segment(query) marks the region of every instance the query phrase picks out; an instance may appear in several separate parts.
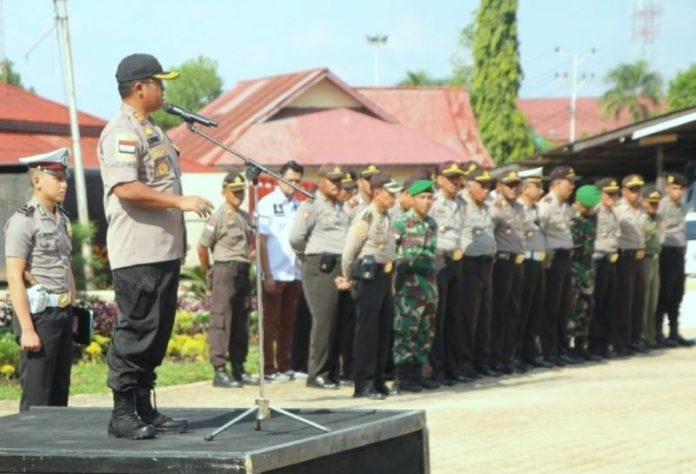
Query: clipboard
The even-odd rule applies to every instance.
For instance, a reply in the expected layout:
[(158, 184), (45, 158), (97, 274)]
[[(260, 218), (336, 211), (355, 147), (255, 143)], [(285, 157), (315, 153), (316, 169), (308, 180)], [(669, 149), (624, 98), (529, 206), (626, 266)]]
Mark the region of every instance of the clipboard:
[(93, 311), (90, 309), (78, 307), (73, 307), (73, 340), (75, 343), (87, 345), (91, 343), (93, 332)]

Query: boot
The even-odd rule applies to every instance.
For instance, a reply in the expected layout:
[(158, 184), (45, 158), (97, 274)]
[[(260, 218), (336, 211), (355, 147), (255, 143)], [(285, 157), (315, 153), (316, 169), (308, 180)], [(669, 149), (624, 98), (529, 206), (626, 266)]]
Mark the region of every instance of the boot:
[(673, 347), (679, 346), (684, 347), (690, 347), (694, 345), (694, 341), (689, 339), (684, 338), (678, 331), (678, 324), (670, 322), (670, 334), (669, 339), (674, 345)]
[(223, 387), (227, 388), (232, 387), (242, 387), (241, 381), (237, 381), (230, 377), (227, 372), (225, 367), (221, 366), (216, 368), (213, 380), (213, 387)]
[(150, 424), (145, 423), (137, 414), (135, 404), (135, 392), (131, 390), (129, 391), (113, 391), (114, 408), (112, 414), (108, 427), (108, 432), (109, 436), (134, 440), (151, 439), (155, 438), (156, 432), (156, 428)]
[(186, 431), (188, 427), (188, 420), (184, 419), (174, 419), (159, 412), (156, 407), (156, 395), (154, 407), (151, 401), (150, 388), (139, 387), (136, 391), (136, 409), (137, 413), (143, 421), (155, 427), (157, 432), (166, 433), (182, 433)]
[(420, 392), (423, 387), (421, 382), (419, 381), (420, 375), (416, 376), (416, 370), (420, 371), (420, 366), (413, 363), (410, 363), (399, 366), (400, 372), (403, 375), (400, 381), (399, 388), (401, 392)]

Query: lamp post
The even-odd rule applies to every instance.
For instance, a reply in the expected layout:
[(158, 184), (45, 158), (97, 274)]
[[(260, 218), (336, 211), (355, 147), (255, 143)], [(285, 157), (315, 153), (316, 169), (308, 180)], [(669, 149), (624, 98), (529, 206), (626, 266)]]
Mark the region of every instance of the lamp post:
[(385, 45), (386, 45), (388, 39), (388, 35), (378, 35), (367, 35), (366, 37), (369, 45), (374, 48), (374, 56), (373, 85), (378, 87), (379, 83), (379, 49)]

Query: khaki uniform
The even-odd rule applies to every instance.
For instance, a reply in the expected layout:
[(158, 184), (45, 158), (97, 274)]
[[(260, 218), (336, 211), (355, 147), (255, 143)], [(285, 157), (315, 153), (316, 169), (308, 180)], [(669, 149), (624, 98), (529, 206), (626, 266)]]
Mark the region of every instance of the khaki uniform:
[(343, 209), (345, 213), (351, 221), (367, 207), (370, 203), (366, 201), (362, 194), (358, 193), (343, 204)]
[[(72, 313), (70, 309), (71, 274), (70, 257), (72, 248), (69, 218), (61, 208), (56, 207), (55, 216), (48, 213), (34, 197), (28, 204), (11, 216), (5, 226), (5, 256), (25, 259), (27, 269), (48, 294), (45, 298), (46, 306), (39, 311), (31, 313), (33, 323), (43, 347), (40, 352), (30, 353), (22, 351), (20, 361), (20, 377), (22, 388), (20, 411), (25, 411), (34, 406), (67, 406), (72, 358)], [(20, 336), (20, 326), (16, 323), (16, 336)]]

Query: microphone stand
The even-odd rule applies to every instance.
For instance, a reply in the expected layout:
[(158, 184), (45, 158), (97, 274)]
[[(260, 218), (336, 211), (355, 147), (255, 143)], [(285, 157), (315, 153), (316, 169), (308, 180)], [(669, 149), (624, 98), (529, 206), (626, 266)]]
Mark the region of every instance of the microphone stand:
[(263, 319), (263, 307), (261, 269), (259, 221), (258, 190), (259, 175), (263, 172), (282, 182), (308, 197), (313, 199), (314, 195), (294, 183), (286, 180), (257, 162), (202, 131), (192, 121), (187, 121), (188, 129), (194, 133), (213, 143), (244, 161), (246, 165), (245, 173), (253, 191), (254, 205), (254, 228), (256, 251), (256, 280), (258, 320), (259, 386), (259, 397), (255, 401), (256, 406), (250, 408), (204, 437), (205, 441), (211, 441), (219, 434), (256, 412), (256, 419), (255, 430), (261, 430), (261, 421), (271, 419), (271, 412), (275, 412), (327, 433), (332, 430), (288, 411), (271, 405), (270, 399), (266, 397), (265, 388), (264, 359), (263, 344), (264, 338)]

